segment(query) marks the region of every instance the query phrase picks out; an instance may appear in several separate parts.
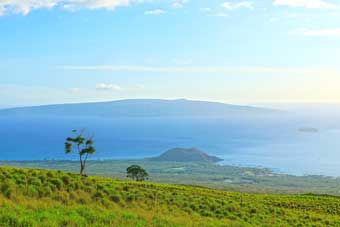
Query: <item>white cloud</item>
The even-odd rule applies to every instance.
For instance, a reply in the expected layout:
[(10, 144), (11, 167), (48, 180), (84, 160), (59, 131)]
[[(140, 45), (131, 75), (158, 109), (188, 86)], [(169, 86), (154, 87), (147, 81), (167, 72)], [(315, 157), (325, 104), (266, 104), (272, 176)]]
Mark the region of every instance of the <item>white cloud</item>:
[(267, 74), (279, 74), (318, 75), (340, 75), (340, 71), (338, 69), (320, 68), (291, 68), (269, 67), (218, 67), (201, 67), (197, 66), (187, 67), (158, 67), (136, 66), (102, 66), (63, 66), (62, 68), (65, 70), (93, 71), (100, 71), (123, 72), (138, 72), (161, 73), (183, 73), (188, 74), (192, 73), (194, 74), (198, 73), (213, 74), (227, 74), (234, 75), (235, 73), (242, 74), (260, 73)]
[(210, 8), (206, 7), (204, 8), (200, 8), (200, 11), (203, 12), (210, 12), (213, 10)]
[(241, 8), (254, 9), (253, 4), (252, 2), (248, 1), (242, 1), (237, 3), (233, 3), (228, 1), (222, 4), (222, 8), (223, 7), (228, 10), (233, 10)]
[(0, 0), (0, 15), (11, 13), (21, 14), (25, 15), (29, 14), (32, 10), (39, 9), (49, 9), (57, 7), (72, 10), (76, 10), (84, 8), (89, 9), (104, 9), (113, 10), (118, 7), (123, 6), (129, 6), (130, 4), (143, 2), (143, 0)]
[(299, 29), (295, 30), (295, 33), (305, 36), (310, 37), (339, 37), (340, 39), (340, 28), (333, 28), (331, 29)]
[(165, 11), (161, 9), (157, 9), (153, 10), (145, 11), (145, 13), (143, 14), (148, 15), (160, 15), (165, 13)]
[(18, 13), (21, 14), (26, 15), (32, 10), (36, 9), (45, 8), (49, 9), (54, 7), (61, 1), (59, 0), (1, 0), (0, 3), (0, 14), (4, 15), (8, 12)]
[(79, 88), (78, 88), (74, 87), (76, 88), (71, 88), (68, 90), (72, 93), (78, 93), (82, 90)]
[(189, 0), (174, 0), (172, 3), (172, 7), (175, 8), (180, 8), (184, 7), (185, 4), (188, 3)]
[(135, 1), (127, 0), (70, 0), (63, 4), (64, 9), (65, 8), (70, 9), (78, 9), (82, 8), (95, 9), (106, 9), (113, 10), (118, 7), (123, 6), (127, 6), (131, 4), (132, 2), (136, 2)]
[[(0, 0), (0, 16), (13, 13), (18, 14), (27, 15), (32, 11), (38, 9), (46, 9), (59, 8), (74, 11), (82, 9), (89, 9), (93, 10), (98, 9), (114, 10), (118, 7), (124, 7), (140, 3), (147, 3), (154, 2), (154, 0)], [(170, 3), (172, 8), (182, 8), (190, 0), (171, 0)], [(152, 11), (148, 11), (145, 13), (156, 14), (161, 14), (165, 12), (157, 9)]]
[(103, 83), (99, 83), (101, 84), (97, 84), (96, 87), (97, 90), (116, 91), (121, 91), (122, 89), (119, 85), (113, 84)]
[(332, 3), (324, 1), (325, 0), (274, 0), (273, 4), (277, 6), (299, 7), (301, 7), (311, 9), (339, 9), (339, 5), (337, 4)]

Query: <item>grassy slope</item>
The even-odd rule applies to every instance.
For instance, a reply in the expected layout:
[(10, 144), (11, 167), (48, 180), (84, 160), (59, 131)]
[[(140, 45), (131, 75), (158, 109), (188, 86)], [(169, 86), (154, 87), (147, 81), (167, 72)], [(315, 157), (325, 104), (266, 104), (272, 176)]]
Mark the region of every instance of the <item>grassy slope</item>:
[(259, 195), (220, 191), (197, 187), (168, 185), (156, 183), (138, 183), (127, 181), (112, 180), (107, 178), (95, 177), (82, 178), (74, 174), (57, 171), (30, 169), (7, 168), (3, 167), (0, 170), (0, 227), (59, 226), (119, 226), (123, 227), (162, 226), (209, 226), (213, 227), (224, 226), (259, 226), (263, 227), (288, 226), (340, 226), (340, 199), (336, 197), (307, 195)]
[[(150, 174), (150, 180), (154, 182), (183, 184), (188, 185), (195, 185), (231, 191), (271, 193), (288, 193), (292, 194), (305, 193), (325, 194), (340, 195), (340, 178), (336, 178), (319, 176), (296, 176), (281, 174), (276, 174), (267, 169), (237, 167), (233, 166), (225, 166), (203, 163), (187, 163), (165, 162), (155, 162), (144, 160), (106, 160), (104, 161), (89, 161), (87, 170), (90, 175), (94, 175), (106, 177), (112, 177), (122, 179), (126, 177), (126, 168), (131, 165), (136, 164), (143, 166)], [(78, 162), (66, 161), (0, 161), (0, 165), (61, 170), (78, 173)], [(231, 183), (224, 182), (226, 178), (231, 180)]]

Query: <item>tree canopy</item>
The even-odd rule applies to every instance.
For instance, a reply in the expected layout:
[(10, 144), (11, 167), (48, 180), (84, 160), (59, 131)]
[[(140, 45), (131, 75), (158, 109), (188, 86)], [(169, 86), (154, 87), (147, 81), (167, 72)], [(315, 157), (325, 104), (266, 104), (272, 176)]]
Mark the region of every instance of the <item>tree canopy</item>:
[(87, 159), (90, 155), (94, 154), (96, 150), (93, 145), (94, 144), (93, 137), (94, 136), (91, 136), (87, 137), (83, 136), (85, 130), (83, 129), (79, 131), (75, 130), (71, 131), (76, 135), (74, 137), (70, 137), (66, 138), (65, 147), (65, 153), (68, 154), (75, 152), (79, 155), (80, 169), (80, 175), (82, 176), (86, 175), (84, 173)]
[(138, 165), (133, 165), (127, 168), (127, 178), (130, 178), (137, 181), (143, 181), (147, 180), (149, 175), (145, 169)]

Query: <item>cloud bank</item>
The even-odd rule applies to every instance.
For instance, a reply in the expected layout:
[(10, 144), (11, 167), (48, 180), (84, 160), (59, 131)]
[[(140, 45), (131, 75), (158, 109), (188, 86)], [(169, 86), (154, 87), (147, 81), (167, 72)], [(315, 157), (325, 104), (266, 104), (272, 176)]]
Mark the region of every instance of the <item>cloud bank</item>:
[(122, 89), (119, 85), (113, 84), (103, 83), (98, 84), (96, 86), (96, 90), (109, 91), (121, 91)]
[(274, 5), (279, 6), (296, 7), (312, 9), (339, 9), (340, 6), (337, 4), (332, 3), (324, 1), (325, 0), (274, 0)]
[(153, 10), (145, 11), (145, 13), (143, 14), (148, 15), (160, 15), (165, 13), (165, 11), (161, 9), (155, 9)]
[(98, 65), (94, 66), (65, 66), (59, 67), (64, 70), (89, 71), (100, 71), (123, 72), (138, 72), (161, 73), (177, 73), (194, 74), (198, 73), (215, 74), (227, 74), (234, 75), (235, 73), (240, 74), (251, 74), (255, 73), (262, 74), (283, 74), (306, 75), (340, 75), (340, 71), (338, 69), (330, 68), (291, 68), (269, 67), (240, 67), (242, 68), (234, 67), (201, 67), (197, 66), (189, 67), (159, 67), (137, 66), (125, 66), (103, 65)]
[[(41, 9), (49, 9), (58, 8), (73, 11), (84, 9), (88, 9), (93, 10), (97, 9), (114, 10), (119, 7), (125, 7), (141, 3), (145, 3), (158, 2), (155, 0), (0, 0), (0, 16), (8, 14), (19, 14), (26, 15), (30, 13), (31, 11)], [(176, 8), (182, 8), (189, 0), (169, 0), (171, 7)]]
[(76, 10), (85, 8), (88, 9), (102, 9), (113, 10), (119, 7), (128, 6), (135, 3), (140, 3), (145, 0), (0, 0), (0, 15), (10, 14), (12, 13), (25, 15), (29, 14), (32, 10), (41, 9), (51, 9), (56, 7), (71, 10)]
[(227, 1), (228, 2), (224, 2), (222, 5), (225, 9), (229, 10), (233, 10), (241, 8), (254, 9), (253, 4), (252, 2), (248, 1), (243, 1), (236, 3), (231, 2)]

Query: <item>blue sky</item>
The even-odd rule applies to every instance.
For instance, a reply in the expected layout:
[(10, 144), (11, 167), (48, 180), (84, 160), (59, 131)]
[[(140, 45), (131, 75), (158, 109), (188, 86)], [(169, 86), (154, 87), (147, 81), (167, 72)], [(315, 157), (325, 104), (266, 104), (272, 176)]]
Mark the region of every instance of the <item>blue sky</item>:
[(211, 100), (233, 103), (283, 102), (339, 102), (340, 93), (340, 1), (330, 0), (257, 0), (250, 1), (188, 0), (0, 0), (0, 107), (10, 106), (73, 102), (98, 101), (131, 98), (181, 98)]

